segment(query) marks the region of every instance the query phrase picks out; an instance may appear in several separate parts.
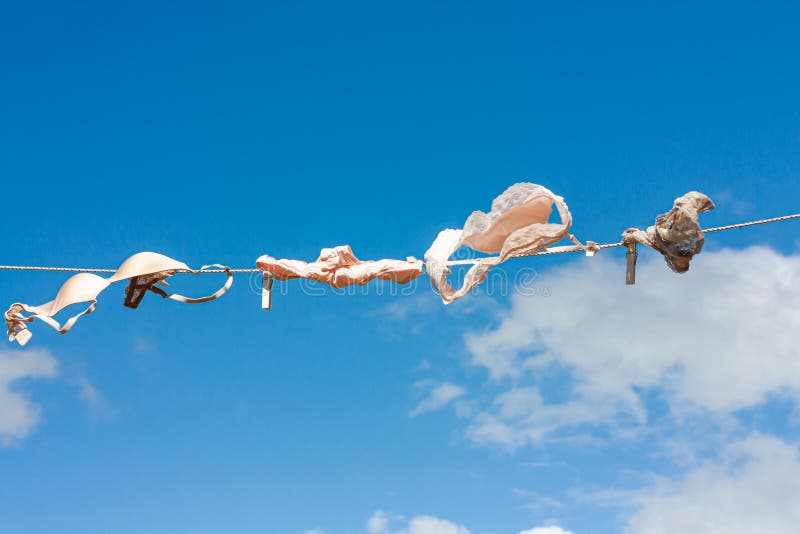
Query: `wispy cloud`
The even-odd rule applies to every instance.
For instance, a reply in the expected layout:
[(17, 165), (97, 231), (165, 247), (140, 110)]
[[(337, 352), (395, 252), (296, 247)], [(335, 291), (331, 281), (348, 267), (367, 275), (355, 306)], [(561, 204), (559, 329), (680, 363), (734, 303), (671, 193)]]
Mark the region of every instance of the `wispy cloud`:
[(711, 197), (717, 207), (717, 209), (723, 212), (727, 212), (737, 216), (747, 216), (753, 209), (752, 203), (742, 198), (735, 195), (729, 188), (712, 194)]
[[(439, 327), (441, 317), (466, 317), (484, 311), (490, 313), (496, 309), (496, 300), (488, 295), (479, 293), (473, 294), (467, 299), (460, 300), (448, 306), (444, 305), (439, 297), (429, 286), (412, 295), (405, 296), (375, 310), (368, 312), (367, 316), (382, 319), (385, 323), (381, 326), (386, 334), (393, 337), (400, 336), (399, 332), (417, 335), (424, 333), (427, 329)], [(510, 284), (506, 280), (505, 287)]]
[(75, 384), (78, 390), (79, 398), (83, 401), (92, 406), (97, 406), (103, 402), (103, 397), (94, 385), (90, 382), (86, 376), (81, 375), (75, 379)]
[(442, 305), (436, 294), (431, 291), (427, 290), (416, 294), (397, 299), (386, 305), (376, 310), (369, 312), (368, 315), (373, 316), (378, 316), (393, 320), (403, 320), (411, 318), (417, 318), (433, 315), (441, 311)]
[(565, 530), (558, 526), (554, 525), (550, 525), (548, 526), (536, 527), (532, 529), (522, 531), (518, 534), (573, 534), (569, 531)]
[(450, 382), (444, 382), (436, 384), (429, 381), (421, 381), (416, 384), (417, 388), (427, 389), (426, 397), (422, 398), (411, 412), (410, 417), (415, 417), (423, 413), (435, 411), (443, 408), (455, 400), (465, 395), (467, 390)]
[(65, 361), (60, 367), (60, 377), (62, 381), (72, 387), (75, 391), (79, 400), (85, 405), (88, 410), (89, 415), (94, 419), (112, 417), (115, 415), (115, 411), (103, 394), (88, 376), (86, 368), (86, 363), (73, 357)]
[(419, 364), (413, 368), (414, 373), (415, 372), (420, 372), (430, 370), (432, 366), (429, 360), (425, 359), (422, 359)]
[(137, 354), (149, 353), (157, 350), (157, 347), (150, 341), (142, 337), (134, 337), (132, 345), (132, 351)]
[(538, 492), (521, 488), (512, 488), (511, 491), (512, 495), (523, 502), (523, 508), (534, 510), (560, 508), (565, 507), (564, 503), (560, 500), (549, 496), (543, 495)]
[(28, 436), (40, 421), (40, 409), (28, 399), (26, 395), (19, 390), (20, 384), (26, 380), (54, 378), (58, 373), (58, 367), (56, 359), (46, 349), (28, 349), (23, 351), (7, 350), (0, 350), (0, 444), (7, 446), (15, 444)]

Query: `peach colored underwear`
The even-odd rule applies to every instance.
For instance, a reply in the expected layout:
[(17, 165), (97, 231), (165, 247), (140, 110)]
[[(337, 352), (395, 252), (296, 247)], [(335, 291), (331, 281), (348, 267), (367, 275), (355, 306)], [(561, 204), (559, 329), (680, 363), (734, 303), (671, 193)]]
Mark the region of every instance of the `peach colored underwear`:
[(422, 274), (423, 262), (410, 257), (406, 260), (383, 259), (375, 261), (362, 261), (356, 258), (350, 246), (346, 245), (322, 249), (318, 258), (313, 264), (298, 260), (276, 259), (268, 255), (263, 255), (256, 260), (257, 267), (278, 280), (285, 280), (304, 278), (324, 283), (336, 288), (346, 287), (355, 284), (363, 285), (376, 278), (403, 284), (408, 283)]

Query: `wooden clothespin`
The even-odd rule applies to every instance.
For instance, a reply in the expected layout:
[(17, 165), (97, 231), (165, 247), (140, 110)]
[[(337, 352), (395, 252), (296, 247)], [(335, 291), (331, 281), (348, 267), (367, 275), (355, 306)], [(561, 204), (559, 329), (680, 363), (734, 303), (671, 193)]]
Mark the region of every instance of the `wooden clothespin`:
[(600, 249), (598, 243), (591, 241), (586, 240), (585, 249), (585, 255), (588, 257), (593, 257)]
[(272, 275), (264, 271), (262, 274), (262, 300), (261, 304), (263, 310), (271, 310), (271, 297), (273, 281)]
[(638, 254), (637, 251), (637, 242), (628, 242), (626, 245), (627, 250), (626, 257), (627, 261), (626, 276), (626, 285), (634, 285), (636, 276), (636, 263)]

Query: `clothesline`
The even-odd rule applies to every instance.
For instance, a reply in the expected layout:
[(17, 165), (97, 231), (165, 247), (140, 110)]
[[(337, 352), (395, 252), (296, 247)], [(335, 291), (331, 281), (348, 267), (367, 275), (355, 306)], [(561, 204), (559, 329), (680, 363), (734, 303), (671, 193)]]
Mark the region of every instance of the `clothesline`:
[[(11, 265), (0, 265), (0, 270), (62, 272), (87, 273), (115, 273), (116, 269), (89, 268)], [(703, 229), (704, 233), (718, 232), (800, 218), (800, 213), (722, 226)], [(514, 257), (527, 257), (579, 252), (584, 252), (584, 248), (574, 245), (575, 246), (553, 247), (528, 254), (522, 254)], [(224, 269), (209, 269), (205, 270), (180, 270), (176, 272), (201, 274), (226, 273)], [(254, 268), (231, 268), (230, 273), (260, 273), (262, 269)], [(625, 242), (619, 242), (595, 245), (598, 250), (625, 246)], [(473, 259), (448, 261), (448, 265), (472, 264), (478, 261)]]
[[(783, 221), (800, 218), (800, 213), (782, 216), (733, 224), (705, 229), (702, 229), (703, 233), (709, 233), (741, 228)], [(525, 257), (584, 251), (580, 247), (574, 246), (566, 247), (554, 247), (530, 254), (524, 254), (517, 257)], [(601, 244), (597, 245), (597, 249), (603, 249), (626, 246), (625, 242), (621, 241), (615, 243)]]
[[(662, 254), (668, 267), (676, 273), (687, 273), (692, 258), (703, 249), (704, 235), (698, 216), (715, 208), (708, 196), (694, 190), (675, 199), (672, 209), (656, 217), (655, 224), (644, 230), (630, 227), (624, 231), (620, 242), (600, 244), (592, 241), (582, 242), (571, 233), (572, 216), (564, 199), (541, 185), (523, 182), (511, 186), (493, 200), (491, 212), (473, 211), (461, 229), (443, 229), (424, 254), (424, 261), (413, 257), (398, 259), (360, 260), (348, 244), (322, 249), (317, 260), (310, 263), (299, 259), (281, 259), (265, 254), (256, 259), (255, 268), (235, 268), (216, 263), (193, 269), (188, 264), (155, 252), (139, 252), (129, 257), (116, 269), (7, 265), (0, 265), (0, 270), (65, 272), (76, 273), (64, 282), (53, 300), (37, 306), (15, 301), (4, 314), (9, 340), (24, 345), (32, 337), (27, 325), (36, 320), (46, 323), (60, 333), (67, 333), (79, 318), (94, 311), (100, 294), (112, 284), (127, 281), (123, 305), (136, 309), (145, 295), (151, 293), (180, 303), (197, 304), (209, 302), (223, 296), (231, 286), (234, 273), (260, 273), (262, 277), (261, 308), (271, 310), (273, 280), (307, 279), (340, 288), (356, 284), (365, 285), (375, 278), (405, 285), (425, 273), (445, 305), (463, 297), (486, 279), (489, 270), (512, 258), (580, 252), (590, 256), (603, 249), (621, 247), (627, 248), (625, 281), (629, 286), (636, 283), (637, 244), (644, 245)], [(224, 284), (209, 296), (191, 297), (167, 292), (167, 279), (179, 273), (194, 274), (213, 273), (226, 275)], [(706, 229), (705, 233), (722, 231), (800, 218), (800, 213)], [(80, 303), (87, 304), (86, 308), (62, 323), (54, 318), (61, 310)], [(488, 255), (469, 259), (450, 259), (462, 246)], [(451, 265), (469, 266), (463, 273), (452, 273)], [(559, 221), (550, 221), (553, 208), (557, 210)], [(552, 246), (565, 239), (574, 245)], [(105, 278), (96, 273), (111, 274)]]

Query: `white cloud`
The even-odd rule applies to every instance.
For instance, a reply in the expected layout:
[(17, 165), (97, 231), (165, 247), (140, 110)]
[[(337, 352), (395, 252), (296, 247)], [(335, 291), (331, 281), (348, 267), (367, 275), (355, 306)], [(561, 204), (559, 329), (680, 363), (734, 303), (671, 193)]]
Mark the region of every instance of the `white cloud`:
[(465, 527), (444, 519), (426, 515), (422, 515), (411, 518), (407, 530), (403, 531), (403, 534), (470, 534), (470, 531)]
[[(406, 524), (403, 516), (394, 516), (390, 518), (384, 511), (379, 509), (374, 512), (367, 521), (366, 529), (369, 534), (413, 534), (470, 534), (470, 530), (466, 527), (445, 519), (428, 515), (419, 515), (412, 517)], [(520, 532), (519, 534), (574, 534), (555, 525), (548, 525), (534, 528)], [(396, 530), (389, 527), (392, 520), (405, 523), (405, 527)], [(529, 492), (525, 490), (515, 490), (523, 493), (527, 496)], [(313, 531), (309, 531), (305, 534), (313, 534)]]
[(768, 532), (772, 534), (795, 534), (800, 524), (800, 461), (797, 448), (774, 437), (755, 435), (744, 440), (727, 445), (720, 460), (702, 464), (677, 481), (663, 481), (637, 495), (638, 509), (629, 519), (628, 532), (639, 534), (665, 534), (679, 532), (690, 532), (694, 534), (755, 534)]
[(426, 381), (417, 382), (417, 387), (429, 387), (428, 393), (415, 407), (410, 413), (410, 417), (415, 417), (423, 413), (434, 411), (441, 409), (460, 397), (464, 396), (467, 393), (465, 389), (449, 382), (445, 382), (433, 385)]
[(557, 526), (552, 525), (550, 526), (538, 527), (520, 532), (519, 534), (572, 534), (571, 532), (563, 529)]
[(538, 510), (550, 508), (564, 508), (564, 503), (555, 498), (539, 494), (538, 492), (519, 488), (512, 488), (511, 493), (517, 498), (525, 501), (524, 508), (531, 510)]
[[(777, 394), (800, 398), (800, 346), (796, 342), (796, 332), (800, 330), (800, 256), (785, 256), (761, 246), (742, 250), (707, 251), (695, 258), (690, 273), (678, 276), (667, 269), (659, 255), (641, 252), (636, 286), (624, 285), (624, 264), (601, 255), (546, 272), (540, 279), (552, 288), (552, 297), (516, 295), (495, 328), (468, 334), (465, 338), (471, 364), (485, 368), (492, 380), (489, 386), (503, 389), (473, 414), (467, 434), (475, 443), (499, 445), (509, 450), (547, 439), (591, 439), (586, 428), (602, 425), (622, 433), (646, 427), (648, 415), (641, 392), (663, 391), (673, 416), (700, 411), (718, 418), (761, 403)], [(555, 398), (546, 388), (552, 383), (571, 384)]]
[(9, 446), (27, 437), (40, 420), (39, 408), (30, 402), (24, 394), (20, 392), (17, 383), (26, 379), (43, 378), (52, 378), (56, 376), (58, 371), (57, 361), (46, 349), (29, 349), (22, 351), (0, 350), (0, 444)]
[(383, 510), (378, 510), (373, 513), (373, 515), (367, 520), (366, 529), (369, 534), (386, 534), (390, 531), (388, 529), (389, 519)]
[(307, 530), (302, 533), (303, 534), (325, 534), (325, 533), (322, 529), (318, 528), (314, 528), (314, 529)]
[[(457, 524), (448, 520), (428, 515), (417, 515), (408, 520), (404, 516), (400, 515), (389, 516), (382, 510), (376, 510), (367, 521), (366, 530), (370, 534), (470, 534), (470, 531), (465, 527)], [(399, 529), (391, 528), (390, 523), (400, 524)]]

